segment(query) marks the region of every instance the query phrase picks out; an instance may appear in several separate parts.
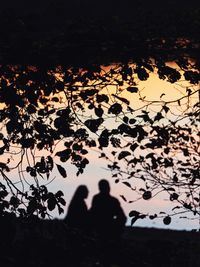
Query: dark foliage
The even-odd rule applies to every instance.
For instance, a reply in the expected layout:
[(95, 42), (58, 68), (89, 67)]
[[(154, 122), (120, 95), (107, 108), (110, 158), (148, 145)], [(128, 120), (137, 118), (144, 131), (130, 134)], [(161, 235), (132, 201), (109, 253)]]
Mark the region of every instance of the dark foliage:
[[(109, 162), (108, 166), (116, 183), (120, 182), (138, 194), (139, 199), (150, 200), (161, 192), (168, 192), (170, 202), (178, 202), (180, 210), (172, 209), (173, 214), (192, 212), (195, 217), (199, 212), (199, 106), (198, 97), (199, 89), (195, 86), (200, 80), (198, 66), (185, 58), (184, 64), (177, 61), (177, 67), (170, 67), (161, 60), (140, 61), (133, 64), (118, 64), (108, 67), (93, 65), (88, 69), (58, 67), (49, 69), (34, 66), (8, 65), (1, 65), (1, 81), (0, 100), (2, 107), (0, 114), (2, 131), (1, 138), (1, 156), (7, 155), (0, 163), (0, 172), (4, 181), (1, 185), (1, 214), (10, 211), (26, 217), (35, 214), (43, 218), (47, 216), (48, 212), (58, 208), (59, 213), (63, 212), (64, 199), (60, 190), (57, 194), (50, 193), (45, 185), (41, 185), (40, 180), (46, 180), (48, 184), (52, 179), (52, 172), (57, 170), (60, 176), (64, 178), (68, 176), (66, 164), (70, 162), (77, 167), (77, 175), (81, 174), (89, 163), (87, 155), (92, 147), (96, 147), (100, 153), (100, 157), (105, 157)], [(180, 80), (183, 74), (191, 84), (191, 88), (184, 88), (182, 98), (171, 101), (164, 101), (161, 95), (160, 101), (147, 101), (138, 88), (139, 81), (146, 80), (153, 71), (157, 71), (159, 78), (174, 83)], [(164, 217), (164, 223), (168, 225), (171, 221), (169, 215), (160, 215), (142, 214), (138, 213), (133, 215), (132, 224), (138, 219)], [(184, 112), (176, 118), (172, 120), (168, 114), (173, 114), (173, 103), (183, 108)], [(134, 111), (130, 100), (132, 94), (141, 100), (142, 106)], [(17, 168), (20, 180), (18, 184), (11, 178), (12, 172)], [(160, 110), (152, 113), (149, 108), (159, 102)], [(111, 126), (106, 125), (107, 120), (119, 121)], [(35, 157), (36, 151), (42, 151), (42, 156)], [(16, 156), (15, 166), (11, 163), (14, 156)], [(135, 180), (141, 181), (135, 186)], [(109, 95), (104, 89), (110, 90)], [(116, 88), (114, 93), (111, 88)]]
[[(0, 52), (1, 62), (8, 64), (37, 64), (55, 66), (59, 64), (70, 66), (74, 65), (83, 66), (89, 65), (95, 63), (125, 62), (139, 58), (145, 58), (154, 55), (170, 60), (178, 54), (186, 55), (189, 51), (191, 55), (199, 58), (199, 11), (200, 6), (198, 1), (169, 0), (164, 4), (157, 0), (149, 1), (134, 0), (116, 1), (100, 1), (85, 0), (67, 1), (63, 0), (51, 1), (46, 0), (42, 1), (37, 0), (28, 2), (24, 0), (10, 0), (2, 3), (0, 20), (1, 26), (0, 32), (1, 36)], [(143, 75), (144, 69), (138, 69), (138, 75)]]

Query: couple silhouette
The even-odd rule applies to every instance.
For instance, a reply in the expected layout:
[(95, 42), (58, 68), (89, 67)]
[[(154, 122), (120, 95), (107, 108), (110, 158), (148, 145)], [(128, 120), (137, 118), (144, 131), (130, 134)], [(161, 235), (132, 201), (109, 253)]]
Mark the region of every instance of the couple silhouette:
[(126, 221), (126, 217), (118, 199), (110, 195), (110, 186), (107, 180), (103, 179), (99, 181), (99, 193), (93, 197), (91, 208), (88, 210), (85, 200), (88, 196), (88, 188), (84, 185), (80, 185), (76, 190), (69, 205), (67, 215), (65, 220), (68, 226), (71, 227), (78, 228), (84, 231), (88, 231), (96, 234), (99, 238), (106, 239), (115, 239), (120, 237), (123, 231)]

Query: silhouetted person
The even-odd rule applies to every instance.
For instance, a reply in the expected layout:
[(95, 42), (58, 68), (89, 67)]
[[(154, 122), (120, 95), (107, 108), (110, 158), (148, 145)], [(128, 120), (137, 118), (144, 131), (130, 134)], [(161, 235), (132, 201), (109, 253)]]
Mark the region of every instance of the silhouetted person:
[(84, 185), (80, 185), (76, 190), (69, 205), (67, 215), (65, 219), (66, 222), (68, 226), (76, 228), (79, 228), (84, 230), (87, 226), (88, 222), (88, 209), (84, 199), (86, 199), (88, 195), (88, 190), (86, 186)]
[(105, 239), (114, 239), (119, 238), (123, 231), (126, 221), (126, 217), (120, 205), (120, 202), (114, 197), (110, 195), (110, 186), (107, 180), (102, 179), (99, 183), (99, 193), (93, 197), (92, 205), (90, 210), (90, 214), (93, 227), (100, 238)]

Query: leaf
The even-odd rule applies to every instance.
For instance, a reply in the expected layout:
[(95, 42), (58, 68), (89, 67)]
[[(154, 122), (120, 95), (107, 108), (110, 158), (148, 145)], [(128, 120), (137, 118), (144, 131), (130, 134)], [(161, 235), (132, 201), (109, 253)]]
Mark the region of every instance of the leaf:
[(163, 93), (160, 95), (160, 99), (167, 94)]
[(133, 124), (137, 121), (136, 120), (132, 118), (132, 119), (129, 120), (130, 125), (131, 124)]
[(174, 192), (176, 190), (172, 187), (168, 188), (165, 189), (168, 191), (173, 191)]
[(102, 118), (98, 118), (100, 119), (92, 119), (86, 120), (84, 124), (90, 129), (90, 131), (94, 132), (95, 133), (98, 129), (100, 125), (104, 122), (104, 119)]
[(185, 71), (184, 76), (186, 80), (191, 82), (193, 84), (198, 84), (200, 80), (200, 74), (196, 71)]
[(108, 103), (109, 101), (109, 97), (107, 95), (103, 94), (101, 95), (96, 95), (96, 99), (97, 103), (105, 102)]
[(182, 149), (183, 153), (185, 157), (189, 156), (189, 152), (187, 148), (186, 149)]
[(128, 105), (130, 104), (130, 101), (125, 98), (117, 96), (116, 94), (112, 94), (112, 96), (113, 96), (124, 103)]
[(122, 195), (120, 195), (121, 198), (126, 202), (127, 202), (126, 198)]
[(138, 126), (137, 127), (136, 129), (139, 134), (138, 138), (137, 139), (138, 142), (140, 142), (146, 137), (144, 136), (148, 136), (148, 133), (145, 131), (144, 130), (142, 127)]
[(80, 151), (82, 148), (82, 144), (75, 143), (72, 145), (72, 149), (76, 151)]
[(50, 197), (52, 198), (49, 198), (47, 202), (48, 206), (48, 208), (50, 211), (54, 210), (56, 205), (56, 201), (54, 197)]
[(123, 151), (121, 152), (120, 152), (118, 156), (118, 160), (120, 160), (132, 154), (128, 151)]
[(163, 222), (165, 225), (169, 225), (171, 222), (171, 217), (170, 216), (166, 216), (163, 220)]
[(147, 71), (143, 68), (137, 68), (136, 71), (137, 74), (139, 79), (142, 81), (144, 81), (148, 79), (149, 77), (149, 75)]
[(54, 102), (59, 102), (59, 98), (58, 97), (54, 97), (50, 100)]
[(137, 217), (133, 217), (131, 220), (131, 226), (140, 218), (136, 216)]
[(66, 178), (67, 176), (66, 170), (60, 165), (56, 164), (57, 166), (57, 168), (59, 172), (63, 178)]
[(86, 149), (82, 149), (80, 152), (82, 155), (86, 155), (88, 152)]
[(134, 210), (133, 210), (129, 212), (129, 217), (134, 217), (139, 216), (140, 213), (138, 211)]
[(0, 167), (1, 169), (6, 171), (9, 172), (10, 171), (9, 167), (5, 164), (6, 163), (0, 162)]
[(145, 192), (145, 189), (141, 188), (140, 187), (139, 191)]
[(170, 148), (168, 147), (164, 149), (164, 153), (167, 154), (169, 154), (170, 150)]
[(133, 93), (137, 93), (138, 92), (138, 88), (136, 87), (129, 87), (128, 86), (127, 91)]
[(152, 220), (156, 218), (157, 216), (157, 214), (153, 214), (155, 215), (149, 215), (149, 218)]
[(58, 205), (58, 211), (60, 216), (62, 213), (64, 213), (64, 209), (62, 208)]
[(133, 152), (138, 146), (138, 144), (137, 143), (133, 143), (130, 147), (130, 148)]
[(54, 163), (52, 157), (51, 156), (47, 156), (47, 165), (49, 170), (52, 170), (53, 168)]
[(184, 208), (191, 210), (192, 208), (191, 204), (189, 203), (190, 204), (185, 203), (183, 204)]
[(23, 148), (33, 148), (34, 146), (35, 141), (34, 140), (33, 138), (21, 138), (20, 142)]
[(54, 195), (59, 198), (60, 197), (64, 196), (63, 192), (61, 190), (57, 191), (58, 192)]
[(166, 114), (169, 110), (169, 106), (168, 108), (165, 104), (163, 107), (163, 109), (165, 112)]
[(176, 209), (180, 209), (182, 207), (178, 206), (175, 206), (172, 210), (172, 211)]
[[(74, 134), (74, 137), (79, 139), (82, 140), (87, 140), (88, 142), (88, 136), (89, 136), (86, 130), (82, 128), (78, 129)], [(69, 143), (71, 143), (70, 141)]]
[(58, 201), (60, 203), (64, 206), (66, 205), (66, 202), (64, 198), (59, 198)]
[(123, 117), (123, 122), (127, 124), (129, 120), (130, 119), (126, 116)]
[(59, 151), (56, 153), (56, 157), (57, 156), (61, 158), (65, 158), (65, 161), (67, 161), (70, 157), (72, 150), (70, 149), (64, 149), (66, 150)]
[(179, 196), (177, 193), (172, 193), (170, 196), (170, 200), (173, 201), (173, 200), (177, 200)]
[(124, 124), (120, 124), (118, 127), (118, 130), (121, 134), (126, 133), (127, 134), (131, 134), (132, 137), (136, 137), (137, 135), (137, 131), (133, 128), (132, 128), (129, 126), (123, 123)]
[(146, 215), (144, 214), (142, 214), (138, 217), (141, 219), (147, 218), (146, 217)]
[(130, 188), (132, 188), (130, 183), (128, 182), (123, 182), (123, 184)]
[(102, 117), (103, 113), (104, 113), (103, 109), (99, 107), (100, 108), (95, 108), (95, 113), (97, 117)]
[(121, 104), (117, 103), (116, 103), (112, 105), (111, 105), (109, 109), (108, 108), (108, 113), (111, 113), (117, 115), (121, 113), (122, 112), (122, 108)]
[(106, 128), (105, 130), (103, 130), (98, 140), (100, 145), (100, 147), (108, 147), (109, 143), (109, 132)]
[(144, 195), (142, 196), (144, 200), (148, 200), (152, 197), (152, 193), (150, 191), (146, 191), (142, 194)]
[(13, 205), (15, 208), (19, 206), (20, 202), (20, 201), (17, 197), (13, 196), (10, 198), (10, 205)]
[(146, 159), (150, 158), (154, 158), (154, 153), (150, 153), (146, 155)]
[(139, 115), (136, 117), (141, 118), (145, 121), (143, 122), (150, 122), (151, 124), (152, 121), (149, 116), (147, 112), (146, 114), (143, 115)]
[(155, 117), (154, 120), (155, 122), (157, 120), (158, 121), (162, 119), (163, 118), (164, 118), (160, 112), (158, 112)]
[(86, 100), (90, 97), (96, 94), (98, 91), (97, 89), (87, 89), (89, 90), (85, 90), (81, 91), (80, 96), (83, 100)]

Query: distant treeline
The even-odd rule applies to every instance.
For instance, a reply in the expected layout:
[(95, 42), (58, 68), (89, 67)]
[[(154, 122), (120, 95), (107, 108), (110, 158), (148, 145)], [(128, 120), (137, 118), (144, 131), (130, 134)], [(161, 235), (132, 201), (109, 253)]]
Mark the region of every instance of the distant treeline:
[(79, 13), (90, 13), (91, 11), (95, 11), (94, 16), (99, 15), (103, 15), (102, 12), (112, 15), (116, 10), (119, 14), (128, 13), (134, 15), (134, 10), (140, 8), (155, 11), (155, 13), (159, 13), (160, 9), (165, 12), (167, 12), (170, 10), (176, 11), (192, 9), (195, 10), (200, 4), (198, 0), (185, 1), (179, 0), (174, 1), (172, 0), (165, 1), (155, 0), (108, 0), (54, 0), (42, 0), (44, 1), (36, 0), (27, 1), (25, 0), (10, 0), (1, 2), (1, 11), (8, 9), (16, 10), (18, 12), (32, 11), (33, 12), (37, 11), (37, 12), (54, 10), (54, 12), (56, 8), (62, 7), (62, 10), (65, 11), (69, 10), (68, 16)]
[[(61, 60), (71, 63), (85, 61), (89, 62), (97, 60), (93, 58), (96, 56), (101, 59), (112, 57), (108, 60), (115, 61), (119, 60), (117, 57), (127, 48), (128, 52), (120, 56), (120, 60), (130, 60), (130, 55), (141, 54), (148, 50), (144, 45), (146, 40), (152, 40), (166, 38), (180, 38), (195, 39), (195, 42), (199, 43), (200, 29), (200, 2), (193, 0), (189, 1), (175, 0), (164, 1), (154, 0), (150, 1), (146, 0), (133, 0), (113, 1), (103, 0), (99, 1), (95, 0), (42, 0), (27, 1), (25, 0), (10, 0), (2, 2), (0, 9), (0, 22), (1, 26), (0, 33), (1, 37), (0, 50), (0, 57), (1, 63), (16, 63), (23, 64), (39, 62), (51, 62), (54, 64), (59, 64)], [(153, 43), (153, 48), (157, 45)], [(136, 52), (132, 51), (133, 48)]]

